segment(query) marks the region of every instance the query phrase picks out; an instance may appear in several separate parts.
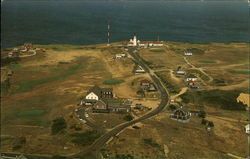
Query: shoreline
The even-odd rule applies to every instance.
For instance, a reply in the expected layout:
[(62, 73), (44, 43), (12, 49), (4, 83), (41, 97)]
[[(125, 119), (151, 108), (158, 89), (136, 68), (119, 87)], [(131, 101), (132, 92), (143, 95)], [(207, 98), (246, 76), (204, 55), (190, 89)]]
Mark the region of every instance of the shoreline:
[[(71, 46), (76, 47), (87, 47), (96, 46), (100, 46), (104, 45), (107, 46), (107, 43), (103, 43), (89, 44), (73, 44), (61, 43), (57, 43), (43, 44), (33, 43), (33, 45), (38, 46), (63, 46), (67, 47), (65, 46), (73, 47)], [(193, 45), (198, 44), (202, 45), (209, 44), (250, 44), (250, 40), (249, 42), (243, 42), (245, 41), (239, 42), (232, 42), (234, 41), (230, 42), (188, 42), (172, 41), (162, 41), (164, 44), (169, 43), (186, 44), (195, 44)], [(17, 45), (9, 47), (1, 47), (1, 51), (2, 51), (22, 46), (24, 44), (21, 44)], [(110, 43), (111, 45), (111, 46), (115, 44), (120, 44), (125, 41), (117, 41), (119, 42), (114, 42)], [(129, 46), (124, 46), (127, 47), (131, 47)], [(158, 41), (154, 41), (152, 42), (156, 42)]]

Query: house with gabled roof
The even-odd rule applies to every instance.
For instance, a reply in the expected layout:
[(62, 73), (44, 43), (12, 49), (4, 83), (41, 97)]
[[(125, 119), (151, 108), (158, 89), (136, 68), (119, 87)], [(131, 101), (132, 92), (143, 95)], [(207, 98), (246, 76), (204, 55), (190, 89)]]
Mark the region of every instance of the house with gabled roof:
[(193, 74), (191, 74), (187, 76), (186, 80), (187, 82), (190, 81), (197, 81), (198, 78)]
[(174, 120), (178, 121), (184, 123), (190, 122), (189, 121), (191, 117), (191, 114), (189, 110), (188, 109), (181, 106), (181, 107), (175, 110), (173, 114), (170, 115), (170, 117), (173, 121)]
[(87, 93), (84, 99), (84, 101), (81, 101), (82, 104), (85, 103), (85, 105), (91, 105), (100, 100), (101, 99), (109, 98), (113, 98), (113, 89), (111, 88), (100, 88), (100, 87), (96, 85), (92, 87)]
[(105, 113), (109, 112), (108, 107), (106, 103), (107, 102), (103, 102), (105, 101), (101, 99), (101, 100), (98, 101), (94, 104), (92, 109), (93, 113)]
[(137, 65), (137, 67), (135, 69), (135, 74), (145, 73), (146, 71), (141, 67), (143, 66)]

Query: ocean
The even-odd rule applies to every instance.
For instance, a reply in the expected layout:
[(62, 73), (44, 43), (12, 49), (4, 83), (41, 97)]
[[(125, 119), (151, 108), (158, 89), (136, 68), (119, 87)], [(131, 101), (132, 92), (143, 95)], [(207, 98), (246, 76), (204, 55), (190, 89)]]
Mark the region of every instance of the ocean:
[(111, 1), (92, 1), (68, 0), (54, 1), (10, 0), (4, 0), (1, 6), (1, 47), (5, 48), (14, 46), (29, 42), (36, 44), (68, 44), (83, 45), (107, 43), (107, 23), (110, 22), (110, 40), (113, 42), (128, 40), (135, 34), (141, 41), (148, 40), (157, 40), (158, 34), (160, 40), (169, 41), (198, 43), (217, 42), (229, 43), (230, 42), (249, 42), (249, 33), (248, 29), (249, 15), (249, 8), (247, 2), (230, 2), (226, 1), (216, 2), (196, 1), (183, 2), (151, 1), (121, 1), (117, 2)]

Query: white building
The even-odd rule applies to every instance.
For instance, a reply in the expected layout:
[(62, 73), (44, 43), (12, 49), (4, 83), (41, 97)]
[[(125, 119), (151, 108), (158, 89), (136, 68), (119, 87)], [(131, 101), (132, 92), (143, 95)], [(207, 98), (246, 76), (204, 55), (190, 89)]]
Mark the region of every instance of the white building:
[(158, 47), (163, 46), (163, 42), (159, 42), (159, 41), (156, 42), (154, 41), (150, 42), (147, 44), (152, 47)]
[(184, 51), (184, 55), (187, 56), (192, 56), (192, 52), (188, 51)]
[(197, 81), (198, 79), (195, 75), (191, 74), (192, 75), (189, 75), (186, 79), (187, 82), (192, 81)]
[(131, 38), (127, 45), (130, 46), (137, 46), (137, 44), (141, 41), (137, 40), (137, 37), (135, 35), (132, 40)]
[(90, 100), (97, 100), (98, 102), (99, 98), (98, 95), (97, 95), (93, 92), (91, 92), (87, 94), (85, 98), (85, 99)]
[(186, 74), (185, 71), (177, 71), (176, 74), (178, 76), (182, 76)]
[(138, 65), (135, 71), (135, 74), (145, 73), (146, 71), (141, 67), (143, 66)]
[(250, 134), (250, 124), (247, 124), (245, 127), (245, 132), (248, 134)]

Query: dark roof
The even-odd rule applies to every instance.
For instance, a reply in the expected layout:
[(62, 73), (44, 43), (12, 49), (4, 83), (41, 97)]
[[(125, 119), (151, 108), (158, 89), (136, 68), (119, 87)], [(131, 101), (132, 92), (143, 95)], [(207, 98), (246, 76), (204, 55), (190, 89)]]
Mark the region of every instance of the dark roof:
[(189, 74), (187, 78), (198, 78), (193, 74)]
[(101, 91), (104, 92), (112, 92), (113, 90), (113, 88), (101, 88)]
[(140, 81), (142, 82), (140, 83), (150, 83), (152, 82), (146, 79), (144, 79)]
[(181, 106), (180, 108), (176, 109), (176, 111), (180, 110), (186, 113), (189, 113), (189, 110), (186, 108)]
[(94, 86), (90, 89), (88, 93), (94, 92), (92, 93), (94, 93), (98, 96), (100, 97), (101, 95), (101, 88), (98, 86), (96, 85)]

